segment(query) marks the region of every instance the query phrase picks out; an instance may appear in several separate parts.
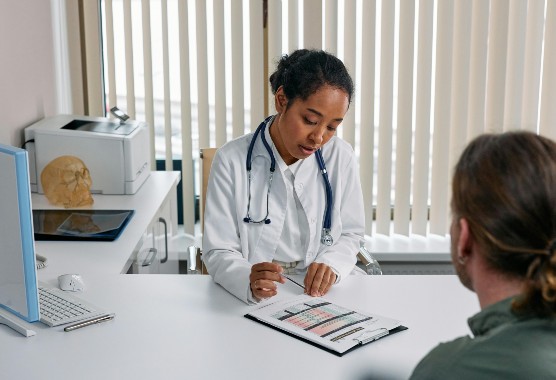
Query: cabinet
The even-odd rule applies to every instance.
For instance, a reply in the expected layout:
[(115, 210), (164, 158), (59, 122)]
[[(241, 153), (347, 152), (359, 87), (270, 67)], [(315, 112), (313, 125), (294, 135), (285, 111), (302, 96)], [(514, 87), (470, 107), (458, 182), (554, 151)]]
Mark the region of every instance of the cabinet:
[[(163, 217), (156, 217), (149, 225), (142, 237), (138, 246), (134, 252), (135, 259), (128, 273), (133, 274), (155, 274), (160, 273), (160, 266), (167, 262), (168, 255), (167, 244), (168, 239), (167, 222)], [(164, 229), (160, 228), (163, 224)]]
[(193, 245), (200, 246), (200, 239), (196, 239), (194, 236), (178, 232), (177, 221), (177, 194), (174, 186), (154, 216), (152, 218), (148, 226), (142, 235), (132, 255), (134, 259), (127, 273), (130, 274), (185, 274), (189, 273), (189, 254), (188, 247)]
[(126, 273), (135, 274), (179, 273), (178, 263), (174, 260), (169, 260), (169, 243), (177, 233), (177, 197), (176, 188), (173, 187), (150, 222), (133, 252), (134, 259), (129, 271)]

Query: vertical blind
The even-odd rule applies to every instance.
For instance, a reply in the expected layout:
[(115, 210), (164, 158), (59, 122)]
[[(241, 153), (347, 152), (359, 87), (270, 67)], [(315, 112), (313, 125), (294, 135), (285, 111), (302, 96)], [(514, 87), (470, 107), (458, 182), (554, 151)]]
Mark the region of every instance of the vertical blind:
[(200, 147), (218, 146), (253, 129), (275, 107), (266, 81), (280, 56), (296, 48), (326, 49), (343, 60), (356, 82), (356, 96), (338, 134), (354, 146), (358, 159), (365, 202), (366, 234), (441, 235), (448, 233), (451, 169), (468, 141), (481, 133), (525, 128), (556, 139), (556, 58), (556, 2), (543, 0), (188, 0), (101, 0), (107, 108), (118, 105), (135, 118), (149, 122), (152, 137), (151, 155), (164, 157), (167, 170), (172, 170), (172, 160), (181, 155), (183, 172), (184, 226), (186, 232), (194, 233), (195, 165)]

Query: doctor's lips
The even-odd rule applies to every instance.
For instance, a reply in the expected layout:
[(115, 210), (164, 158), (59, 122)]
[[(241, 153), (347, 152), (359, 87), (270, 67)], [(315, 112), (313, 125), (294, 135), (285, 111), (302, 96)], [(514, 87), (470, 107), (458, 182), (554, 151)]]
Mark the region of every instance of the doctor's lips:
[(309, 147), (301, 145), (299, 145), (300, 149), (306, 154), (313, 154), (318, 148)]

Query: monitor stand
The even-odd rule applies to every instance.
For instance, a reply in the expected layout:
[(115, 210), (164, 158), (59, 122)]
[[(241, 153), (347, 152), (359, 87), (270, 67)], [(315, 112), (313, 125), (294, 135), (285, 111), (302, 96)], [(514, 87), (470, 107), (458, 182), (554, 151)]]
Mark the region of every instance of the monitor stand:
[(27, 322), (23, 321), (13, 314), (4, 309), (0, 307), (0, 324), (3, 324), (18, 332), (24, 336), (28, 337), (36, 335), (36, 331), (26, 328)]

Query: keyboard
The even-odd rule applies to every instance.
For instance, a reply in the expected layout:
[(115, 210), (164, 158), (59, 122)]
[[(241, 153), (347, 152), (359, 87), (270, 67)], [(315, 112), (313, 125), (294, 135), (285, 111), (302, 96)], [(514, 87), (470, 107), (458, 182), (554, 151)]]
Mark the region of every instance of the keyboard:
[(59, 289), (43, 287), (39, 287), (40, 321), (52, 327), (91, 318), (106, 313), (97, 307)]

